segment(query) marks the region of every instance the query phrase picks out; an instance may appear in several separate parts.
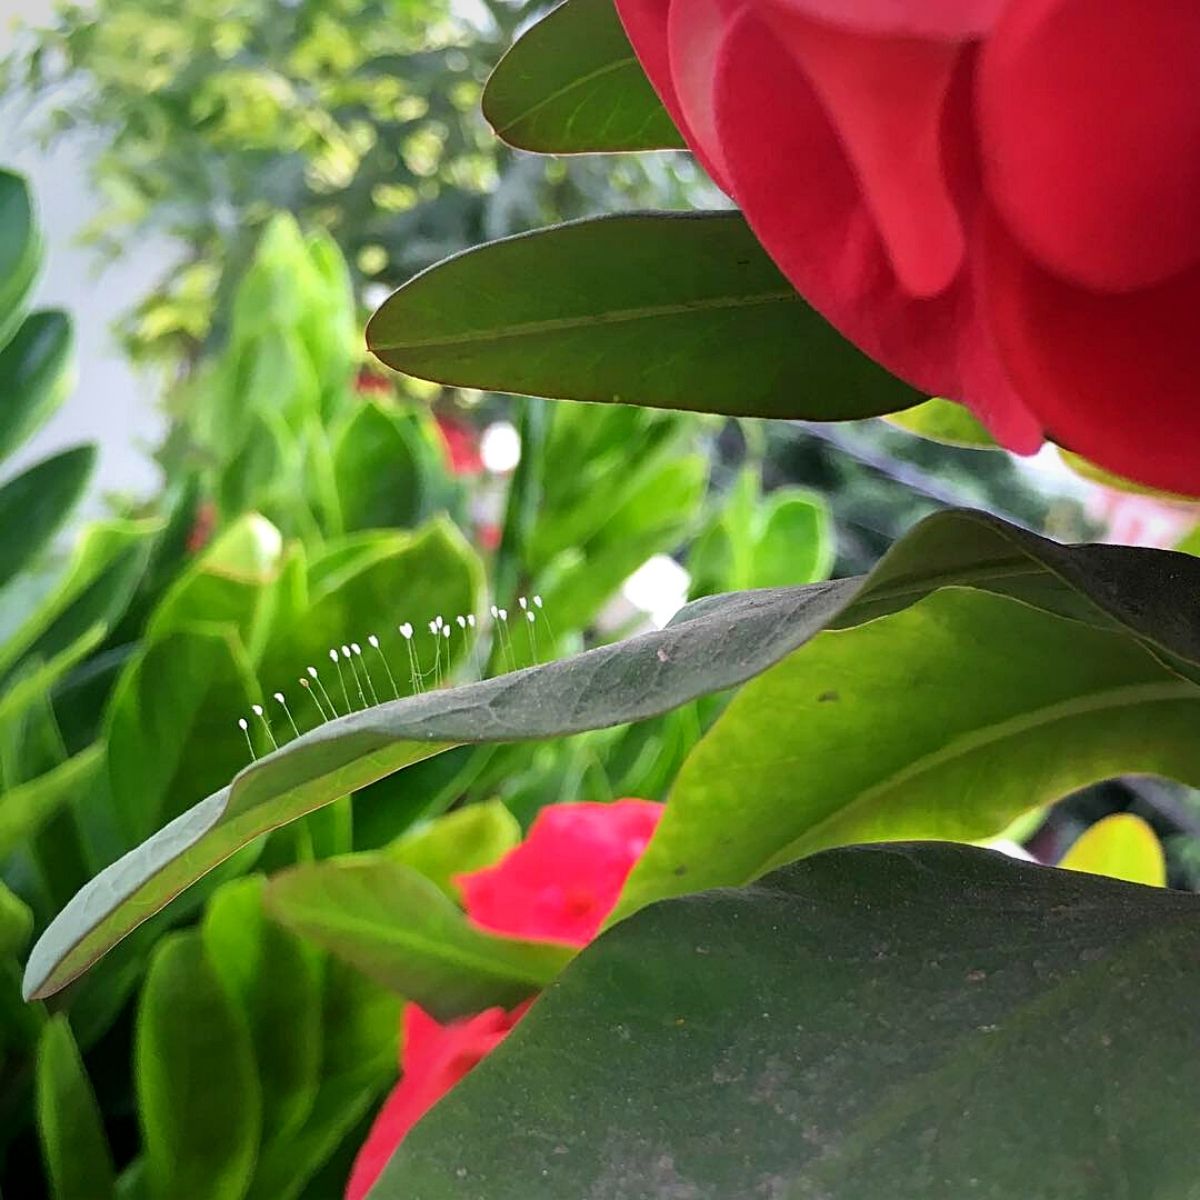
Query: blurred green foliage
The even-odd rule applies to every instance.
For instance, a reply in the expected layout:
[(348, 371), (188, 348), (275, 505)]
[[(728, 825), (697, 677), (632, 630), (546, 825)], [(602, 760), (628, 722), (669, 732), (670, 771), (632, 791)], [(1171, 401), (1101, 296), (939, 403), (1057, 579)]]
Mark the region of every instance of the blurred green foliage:
[(483, 81), (529, 10), (524, 4), (490, 0), (473, 9), (435, 0), (206, 0), (181, 6), (171, 0), (100, 0), (97, 4), (63, 6), (50, 29), (34, 32), (8, 66), (8, 83), (33, 90), (50, 140), (81, 132), (102, 146), (93, 168), (100, 202), (89, 236), (109, 256), (150, 233), (178, 240), (182, 257), (124, 324), (131, 351), (168, 362), (194, 355), (213, 329), (223, 329), (232, 292), (261, 230), (277, 212), (292, 212), (306, 228), (323, 228), (342, 247), (357, 287), (367, 280), (392, 284), (462, 247), (551, 219), (674, 195), (679, 203), (698, 175), (685, 156), (616, 163), (584, 158), (551, 162), (513, 153), (495, 138), (478, 112)]
[[(328, 662), (329, 648), (378, 633), (402, 693), (412, 688), (396, 624), (485, 611), (490, 598), (514, 613), (507, 635), (488, 646), (455, 636), (434, 675), (428, 641), (416, 653), (426, 684), (507, 670), (618, 636), (645, 618), (617, 596), (625, 578), (653, 554), (680, 554), (697, 534), (740, 520), (707, 485), (714, 426), (679, 415), (610, 407), (518, 405), (523, 457), (510, 480), (455, 472), (444, 426), (416, 394), (360, 369), (353, 278), (336, 243), (281, 214), (267, 222), (232, 291), (226, 332), (173, 393), (173, 432), (158, 453), (170, 483), (151, 505), (84, 527), (69, 550), (50, 541), (82, 489), (90, 453), (67, 451), (62, 485), (40, 465), (0, 490), (0, 509), (15, 488), (23, 519), (0, 549), (11, 576), (0, 603), (16, 615), (0, 648), (0, 881), (0, 1191), (26, 1197), (98, 1194), (164, 1200), (185, 1196), (323, 1197), (395, 1069), (398, 996), (278, 925), (264, 905), (267, 874), (376, 848), (445, 889), (455, 845), (467, 856), (477, 838), (459, 812), (488, 814), (485, 849), (554, 800), (660, 794), (721, 702), (712, 700), (649, 722), (551, 743), (454, 750), (242, 849), (50, 1005), (19, 1002), (19, 964), (29, 940), (91, 875), (234, 776), (251, 754), (236, 721), (265, 706), (249, 730), (254, 754), (319, 723), (323, 714), (296, 681), (316, 664), (339, 713), (370, 699)], [(10, 390), (10, 428), (31, 432), (63, 390), (48, 368), (13, 370), (29, 387)], [(829, 563), (828, 530), (808, 498), (810, 543), (793, 563), (772, 560), (771, 581), (808, 579)], [(735, 566), (710, 553), (705, 578), (718, 589), (740, 579)], [(519, 622), (519, 596), (543, 598), (537, 636)], [(9, 320), (18, 347), (27, 324), (62, 335), (65, 318)], [(453, 807), (454, 836), (411, 828)], [(363, 687), (386, 686), (377, 664)], [(91, 1160), (81, 1177), (72, 1146)]]

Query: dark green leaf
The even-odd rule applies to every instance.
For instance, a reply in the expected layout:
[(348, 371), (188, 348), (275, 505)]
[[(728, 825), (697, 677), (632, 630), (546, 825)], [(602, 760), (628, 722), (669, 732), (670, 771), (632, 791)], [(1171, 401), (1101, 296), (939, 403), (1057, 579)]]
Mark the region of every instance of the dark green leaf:
[(928, 519), (897, 545), (870, 576), (802, 587), (710, 597), (686, 607), (668, 628), (537, 668), (373, 707), (322, 726), (241, 772), (231, 785), (186, 812), (81, 890), (52, 923), (32, 952), (26, 972), (27, 992), (38, 997), (56, 991), (192, 882), (255, 837), (454, 744), (514, 741), (554, 737), (641, 720), (755, 677), (828, 625), (848, 628), (900, 610), (942, 587), (961, 586), (1005, 596), (1103, 630), (1124, 631), (1186, 678), (1200, 677), (1200, 631), (1191, 616), (1191, 598), (1200, 593), (1200, 560), (1172, 552), (1109, 546), (1063, 547), (982, 514), (946, 511)]
[(1200, 1091), (1200, 1061), (1194, 1053), (1197, 898), (1016, 862), (994, 853), (955, 845), (901, 845), (829, 851), (771, 876), (751, 888), (704, 893), (647, 909), (585, 950), (509, 1037), (409, 1134), (370, 1195), (372, 1200), (556, 1200), (575, 1195), (653, 1200), (748, 1200), (753, 1197), (919, 1200), (1090, 1200), (1112, 1196), (1181, 1200), (1195, 1189), (1194, 1098)]
[(43, 460), (0, 487), (0, 586), (4, 585), (34, 560), (56, 534), (82, 495), (95, 463), (95, 446), (82, 445)]
[(382, 856), (361, 855), (351, 859), (295, 867), (273, 878), (267, 897), (268, 908), (277, 919), (353, 965), (380, 984), (417, 1003), (442, 1022), (495, 1006), (510, 1008), (548, 984), (574, 952), (560, 945), (516, 940), (487, 933), (470, 924), (460, 909), (432, 882), (412, 869)]
[(147, 974), (138, 1012), (135, 1045), (135, 1065), (138, 1105), (150, 1194), (156, 1200), (241, 1200), (250, 1180), (259, 1143), (261, 1099), (250, 1036), (244, 1017), (226, 992), (208, 956), (199, 932), (174, 934), (160, 945)]
[(67, 368), (70, 361), (72, 345), (71, 325), (66, 315), (58, 311), (43, 311), (30, 315), (0, 352), (0, 460), (5, 458), (25, 442), (53, 413), (65, 398), (71, 381)]
[(387, 411), (378, 405), (368, 403), (361, 406), (339, 437), (334, 454), (336, 485), (340, 503), (342, 527), (348, 532), (368, 529), (407, 528), (417, 524), (422, 513), (423, 493), (421, 450), (411, 419), (402, 414)]
[(636, 214), (589, 219), (495, 242), (453, 257), (417, 276), (386, 301), (367, 327), (371, 350), (396, 370), (437, 382), (524, 394), (732, 414), (829, 420), (858, 418), (908, 408), (922, 397), (875, 365), (808, 307), (768, 258), (738, 213)]
[(115, 1195), (114, 1167), (96, 1098), (66, 1017), (60, 1015), (51, 1019), (43, 1029), (38, 1049), (36, 1069), (38, 1129), (54, 1200), (107, 1200)]
[(0, 958), (8, 958), (16, 955), (23, 950), (33, 930), (34, 919), (30, 908), (2, 882), (0, 882)]
[(112, 625), (122, 614), (144, 569), (156, 523), (149, 521), (112, 520), (94, 523), (82, 533), (64, 579), (0, 650), (0, 674), (6, 675), (20, 658), (33, 656), (49, 659), (68, 648), (97, 624)]
[(305, 1123), (316, 1100), (320, 1078), (322, 1042), (322, 985), (320, 957), (313, 949), (268, 918), (264, 905), (265, 879), (259, 876), (231, 882), (213, 896), (203, 919), (202, 934), (212, 964), (248, 1020), (263, 1103), (263, 1143), (284, 1142)]
[(31, 289), (41, 263), (42, 245), (35, 223), (31, 197), (25, 179), (14, 173), (0, 168), (0, 347), (12, 337), (22, 320), (23, 306)]
[(680, 148), (685, 144), (638, 62), (611, 0), (566, 0), (516, 41), (492, 73), (483, 95), (483, 113), (501, 139), (521, 149), (551, 153), (617, 152)]
[(134, 845), (235, 774), (246, 761), (246, 743), (232, 736), (236, 717), (247, 712), (258, 691), (251, 665), (228, 625), (180, 626), (151, 642), (125, 669), (110, 701), (106, 728), (108, 774), (114, 810), (120, 821), (127, 845)]

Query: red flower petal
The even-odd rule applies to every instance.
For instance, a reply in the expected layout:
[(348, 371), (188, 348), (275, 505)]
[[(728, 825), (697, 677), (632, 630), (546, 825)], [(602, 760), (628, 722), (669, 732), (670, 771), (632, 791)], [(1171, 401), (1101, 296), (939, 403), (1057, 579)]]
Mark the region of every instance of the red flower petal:
[(819, 19), (848, 30), (906, 36), (919, 36), (955, 40), (969, 40), (987, 33), (996, 21), (1007, 0), (773, 0), (777, 5), (789, 7), (805, 16)]
[(627, 798), (611, 803), (578, 803), (553, 805), (540, 810), (525, 841), (494, 867), (457, 877), (470, 918), (486, 929), (513, 936), (555, 941), (581, 946), (590, 941), (612, 909), (628, 875), (650, 839), (662, 810), (662, 804)]
[(727, 191), (728, 176), (717, 132), (713, 93), (716, 59), (724, 27), (722, 0), (671, 0), (667, 26), (669, 61), (672, 84), (686, 127), (684, 131), (690, 145), (703, 156), (710, 174)]
[(412, 1126), (448, 1091), (500, 1043), (528, 1008), (528, 1003), (508, 1013), (498, 1007), (442, 1026), (415, 1004), (407, 1004), (404, 1011), (404, 1075), (385, 1102), (355, 1160), (345, 1194), (346, 1200), (363, 1200), (395, 1150)]
[(965, 238), (943, 165), (943, 125), (947, 98), (962, 51), (954, 42), (858, 34), (781, 10), (767, 20), (807, 78), (833, 124), (902, 287), (914, 297), (935, 296), (948, 288), (961, 268)]
[(1038, 268), (994, 221), (989, 234), (988, 270), (992, 320), (1004, 362), (1022, 396), (1056, 441), (1107, 469), (1128, 478), (1182, 494), (1200, 495), (1200, 276), (1200, 267), (1158, 286), (1123, 295), (1101, 294), (1074, 287)]
[[(724, 173), (719, 162), (707, 152), (705, 140), (692, 129), (673, 80), (668, 48), (668, 25), (670, 0), (615, 0), (618, 14), (642, 66), (672, 119), (707, 172), (720, 187), (727, 191)], [(697, 94), (691, 89), (695, 79), (689, 79), (688, 101), (695, 103)], [(701, 37), (704, 31), (698, 29), (697, 38)]]
[[(839, 135), (797, 60), (785, 49), (776, 33), (750, 12), (744, 12), (728, 26), (719, 54), (716, 92), (718, 127), (735, 195), (758, 238), (801, 294), (846, 336), (889, 369), (924, 391), (968, 402), (1003, 443), (1018, 451), (1033, 451), (1041, 441), (1039, 428), (1008, 385), (985, 326), (978, 318), (970, 253), (960, 278), (934, 299), (916, 299), (902, 287)], [(972, 171), (968, 121), (951, 121), (947, 173)], [(959, 112), (969, 79), (970, 58), (962, 59), (962, 74), (947, 94), (950, 114)], [(908, 119), (927, 137), (934, 117), (926, 106), (910, 110)], [(865, 109), (845, 118), (847, 128), (867, 120)], [(974, 212), (964, 211), (962, 220), (974, 223)]]
[(1013, 0), (984, 51), (980, 77), (979, 110), (988, 191), (1019, 244), (1042, 265), (1067, 280), (1094, 289), (1119, 291), (1157, 284), (1200, 261), (1200, 101), (1197, 97), (1197, 66), (1200, 62), (1200, 5), (1183, 0)]

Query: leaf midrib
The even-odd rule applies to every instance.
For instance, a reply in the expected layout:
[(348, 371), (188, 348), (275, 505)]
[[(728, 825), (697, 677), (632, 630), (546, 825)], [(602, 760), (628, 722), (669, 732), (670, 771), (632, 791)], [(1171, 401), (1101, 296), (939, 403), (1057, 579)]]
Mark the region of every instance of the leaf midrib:
[[(760, 874), (793, 861), (810, 852), (805, 846), (818, 838), (822, 831), (843, 821), (864, 807), (878, 803), (883, 796), (951, 763), (1036, 729), (1085, 714), (1134, 706), (1183, 700), (1200, 701), (1200, 693), (1194, 684), (1174, 679), (1111, 688), (1037, 708), (960, 735), (944, 746), (911, 762), (860, 792), (851, 800), (813, 824), (800, 836), (766, 862), (759, 870)], [(790, 760), (785, 756), (775, 761), (785, 764)], [(795, 755), (795, 762), (807, 761)]]
[(797, 302), (797, 295), (791, 288), (733, 296), (719, 296), (691, 301), (616, 309), (597, 313), (522, 322), (498, 330), (493, 328), (462, 332), (456, 335), (392, 341), (382, 339), (370, 342), (372, 349), (382, 351), (428, 349), (511, 340), (551, 333), (577, 330), (602, 325), (618, 325), (683, 315)]
[[(497, 958), (473, 952), (459, 943), (451, 943), (428, 936), (423, 936), (409, 928), (388, 925), (342, 913), (331, 919), (327, 913), (321, 913), (317, 918), (309, 920), (299, 917), (297, 924), (302, 920), (309, 927), (364, 938), (393, 950), (411, 953), (414, 949), (429, 959), (494, 979), (518, 983), (522, 985), (541, 986), (546, 978), (521, 970), (519, 965), (505, 956), (509, 947), (497, 947)], [(452, 936), (461, 937), (464, 931), (456, 930)]]

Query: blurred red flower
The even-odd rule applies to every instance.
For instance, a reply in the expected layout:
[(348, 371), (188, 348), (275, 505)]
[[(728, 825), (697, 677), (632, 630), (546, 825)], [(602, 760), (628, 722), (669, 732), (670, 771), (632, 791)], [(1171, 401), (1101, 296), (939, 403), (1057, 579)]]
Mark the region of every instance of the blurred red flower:
[(456, 474), (477, 474), (484, 468), (479, 448), (479, 435), (473, 427), (466, 423), (442, 414), (437, 414), (436, 421), (449, 461), (452, 472)]
[(691, 146), (717, 183), (738, 203), (761, 242), (801, 294), (862, 349), (922, 391), (966, 402), (1010, 449), (1031, 452), (1045, 435), (1124, 477), (1190, 495), (1200, 488), (1200, 95), (1193, 84), (1200, 57), (1200, 5), (1176, 0), (616, 0), (642, 65)]
[[(583, 946), (595, 936), (614, 905), (628, 875), (649, 842), (662, 810), (662, 804), (625, 798), (611, 803), (572, 803), (548, 806), (538, 814), (525, 841), (492, 867), (458, 877), (469, 917), (483, 928), (506, 935)], [(502, 1040), (532, 1002), (528, 1001), (509, 1012), (497, 1008), (441, 1025), (415, 1004), (406, 1004), (403, 1016), (402, 1077), (380, 1111), (353, 1165), (345, 1200), (363, 1200), (397, 1146), (423, 1114)]]

